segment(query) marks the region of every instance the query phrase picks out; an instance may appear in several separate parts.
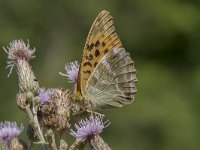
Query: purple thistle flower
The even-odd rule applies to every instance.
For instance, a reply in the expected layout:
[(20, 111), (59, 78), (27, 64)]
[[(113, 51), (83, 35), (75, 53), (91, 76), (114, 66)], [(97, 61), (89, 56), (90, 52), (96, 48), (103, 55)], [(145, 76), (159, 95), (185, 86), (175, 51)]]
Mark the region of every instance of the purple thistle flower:
[(39, 96), (41, 100), (41, 105), (40, 103), (41, 106), (45, 104), (43, 103), (49, 102), (53, 93), (52, 92), (51, 90), (40, 89), (39, 93), (38, 97)]
[(20, 127), (17, 126), (16, 122), (12, 122), (6, 121), (3, 123), (2, 121), (0, 124), (0, 138), (2, 139), (7, 143), (9, 143), (11, 140), (12, 139), (19, 136), (19, 134), (23, 131), (24, 125), (23, 127), (22, 123)]
[(87, 119), (83, 119), (77, 124), (75, 124), (75, 127), (77, 131), (71, 130), (70, 134), (76, 138), (78, 139), (81, 138), (85, 138), (92, 135), (100, 134), (103, 130), (103, 129), (109, 125), (108, 121), (104, 122), (103, 123), (103, 118), (102, 116), (92, 115), (88, 118), (90, 119), (85, 118)]
[(79, 65), (77, 61), (73, 61), (75, 62), (71, 62), (66, 65), (65, 64), (65, 68), (66, 74), (64, 73), (59, 72), (60, 75), (65, 76), (68, 78), (69, 82), (76, 82), (78, 77), (79, 67)]
[(7, 67), (5, 68), (9, 68), (10, 66), (11, 70), (10, 68), (10, 73), (8, 74), (8, 78), (11, 73), (14, 66), (16, 66), (17, 62), (19, 59), (23, 59), (28, 61), (34, 58), (35, 56), (33, 55), (35, 51), (35, 47), (34, 49), (30, 49), (30, 48), (29, 40), (27, 44), (26, 44), (21, 40), (14, 40), (14, 41), (10, 43), (10, 47), (7, 47), (7, 49), (3, 47), (4, 50), (8, 55)]

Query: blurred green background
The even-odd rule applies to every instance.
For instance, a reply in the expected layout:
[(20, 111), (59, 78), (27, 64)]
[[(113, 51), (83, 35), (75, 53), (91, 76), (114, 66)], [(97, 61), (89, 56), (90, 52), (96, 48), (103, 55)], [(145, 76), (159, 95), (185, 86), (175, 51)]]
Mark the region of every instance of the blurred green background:
[[(124, 46), (131, 54), (135, 62), (138, 80), (137, 87), (138, 91), (134, 104), (118, 109), (106, 110), (106, 116), (112, 122), (110, 126), (104, 130), (102, 135), (107, 143), (111, 146), (113, 150), (175, 150), (179, 149), (184, 150), (196, 150), (200, 148), (200, 91), (200, 0), (105, 0), (97, 1), (89, 0), (79, 1), (75, 0), (73, 1), (61, 0), (57, 1), (49, 0), (0, 0), (0, 47), (7, 47), (12, 40), (17, 39), (30, 40), (31, 47), (36, 47), (36, 58), (30, 62), (41, 86), (46, 87), (54, 87), (69, 88), (73, 85), (69, 85), (65, 77), (59, 76), (58, 72), (64, 72), (64, 65), (68, 62), (76, 60), (80, 60), (83, 48), (90, 26), (99, 12), (104, 9), (109, 10), (114, 18), (116, 30)], [(7, 76), (10, 70), (5, 70), (7, 58), (6, 54), (1, 48), (0, 55), (0, 120), (16, 121), (19, 125), (22, 121), (26, 126), (27, 122), (26, 115), (17, 108), (15, 97), (18, 91), (18, 82), (15, 70), (8, 79)], [(25, 139), (25, 132), (21, 137)]]

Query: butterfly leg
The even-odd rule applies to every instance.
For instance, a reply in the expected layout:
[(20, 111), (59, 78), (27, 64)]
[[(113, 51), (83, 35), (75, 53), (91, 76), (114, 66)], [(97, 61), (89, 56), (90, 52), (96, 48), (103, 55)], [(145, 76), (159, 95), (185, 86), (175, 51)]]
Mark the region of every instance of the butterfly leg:
[(92, 110), (86, 109), (86, 113), (87, 112), (93, 115), (99, 115), (100, 117), (104, 117), (105, 115)]

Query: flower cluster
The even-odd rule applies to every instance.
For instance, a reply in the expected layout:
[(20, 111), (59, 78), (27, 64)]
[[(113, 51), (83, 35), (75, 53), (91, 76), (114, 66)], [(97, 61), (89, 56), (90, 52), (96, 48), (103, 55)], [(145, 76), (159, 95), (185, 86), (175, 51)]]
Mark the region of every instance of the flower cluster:
[[(17, 103), (20, 108), (27, 113), (30, 121), (30, 126), (28, 129), (28, 137), (31, 142), (34, 142), (39, 139), (38, 143), (41, 143), (44, 149), (48, 149), (48, 147), (53, 149), (57, 149), (54, 134), (57, 133), (62, 137), (60, 141), (60, 149), (66, 149), (67, 145), (66, 141), (64, 139), (64, 134), (70, 131), (70, 134), (76, 138), (75, 144), (72, 144), (70, 148), (72, 150), (77, 148), (75, 147), (80, 147), (87, 143), (94, 149), (98, 149), (111, 150), (100, 136), (103, 131), (110, 123), (109, 121), (103, 122), (103, 116), (97, 113), (92, 113), (88, 118), (82, 119), (77, 123), (75, 125), (75, 130), (71, 130), (71, 124), (70, 120), (73, 115), (77, 113), (77, 115), (81, 114), (83, 105), (75, 102), (76, 99), (73, 90), (65, 90), (56, 88), (48, 89), (40, 88), (39, 84), (29, 63), (29, 61), (35, 57), (34, 55), (35, 49), (30, 49), (29, 43), (25, 44), (22, 40), (13, 40), (8, 48), (3, 48), (8, 55), (7, 68), (11, 68), (8, 77), (12, 71), (13, 67), (15, 67), (19, 78), (19, 87), (20, 91), (17, 95)], [(0, 150), (2, 147), (6, 147), (9, 149), (21, 149), (27, 145), (22, 142), (18, 138), (18, 137), (25, 127), (22, 125), (18, 127), (16, 122), (10, 122), (6, 121), (4, 122), (0, 122)], [(65, 67), (65, 73), (60, 73), (61, 75), (66, 76), (69, 82), (77, 82), (78, 78), (79, 69), (79, 65), (77, 61), (66, 64)], [(48, 132), (51, 130), (53, 132)]]

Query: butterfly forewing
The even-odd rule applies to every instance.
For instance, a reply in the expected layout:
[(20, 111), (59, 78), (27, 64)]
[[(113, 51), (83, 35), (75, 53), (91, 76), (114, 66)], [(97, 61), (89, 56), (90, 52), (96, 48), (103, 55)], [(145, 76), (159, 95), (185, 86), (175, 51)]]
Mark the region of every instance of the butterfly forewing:
[(94, 22), (91, 28), (88, 36), (86, 42), (83, 52), (82, 60), (79, 71), (77, 87), (77, 93), (81, 93), (79, 94), (84, 98), (86, 95), (86, 87), (88, 83), (88, 80), (93, 72), (95, 71), (95, 69), (105, 55), (111, 51), (114, 47), (118, 48), (122, 47), (122, 45), (115, 31), (115, 28), (113, 24), (113, 20), (109, 12), (107, 11), (102, 11), (97, 17)]

